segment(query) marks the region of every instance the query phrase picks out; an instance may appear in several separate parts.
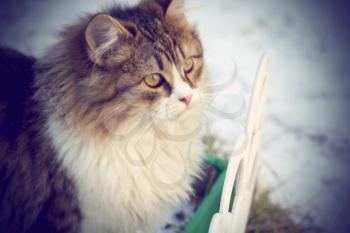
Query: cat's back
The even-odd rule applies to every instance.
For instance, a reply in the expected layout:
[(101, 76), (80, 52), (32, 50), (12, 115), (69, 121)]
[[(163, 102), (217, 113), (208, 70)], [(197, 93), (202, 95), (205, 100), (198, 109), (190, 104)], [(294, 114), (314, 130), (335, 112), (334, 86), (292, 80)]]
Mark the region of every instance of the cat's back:
[(0, 136), (7, 139), (14, 138), (20, 131), (23, 122), (25, 103), (31, 94), (31, 84), (34, 79), (34, 69), (35, 59), (31, 57), (9, 48), (0, 47)]
[(59, 165), (55, 158), (55, 153), (50, 146), (50, 142), (42, 133), (43, 124), (44, 120), (37, 102), (32, 98), (34, 91), (33, 84), (35, 77), (35, 59), (14, 50), (0, 47), (0, 232), (23, 233), (36, 233), (40, 232), (61, 233), (75, 233), (79, 231), (80, 213), (78, 202), (75, 196), (75, 189), (74, 185), (62, 169), (59, 169)]

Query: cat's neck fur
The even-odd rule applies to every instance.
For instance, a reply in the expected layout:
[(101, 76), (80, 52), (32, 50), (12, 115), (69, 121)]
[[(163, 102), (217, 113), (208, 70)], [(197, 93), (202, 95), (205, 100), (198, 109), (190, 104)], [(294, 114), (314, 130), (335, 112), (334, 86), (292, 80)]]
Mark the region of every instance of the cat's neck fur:
[[(169, 206), (187, 198), (191, 190), (190, 186), (193, 178), (199, 173), (199, 162), (198, 151), (194, 151), (192, 140), (178, 141), (169, 140), (155, 132), (151, 127), (142, 129), (132, 134), (126, 138), (112, 137), (102, 142), (90, 137), (86, 137), (75, 128), (66, 128), (59, 120), (52, 118), (48, 123), (48, 132), (57, 151), (59, 160), (77, 186), (79, 201), (81, 205), (83, 216), (83, 232), (135, 232), (140, 229), (146, 229), (152, 232), (156, 226), (152, 224), (160, 220)], [(120, 225), (126, 229), (119, 229)]]

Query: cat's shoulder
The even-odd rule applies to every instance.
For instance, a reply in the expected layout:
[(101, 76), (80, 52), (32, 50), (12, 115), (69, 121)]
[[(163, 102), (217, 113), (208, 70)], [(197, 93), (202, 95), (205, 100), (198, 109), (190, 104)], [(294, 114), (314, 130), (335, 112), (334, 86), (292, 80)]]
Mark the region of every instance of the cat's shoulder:
[(9, 94), (9, 92), (15, 90), (20, 90), (27, 87), (29, 83), (33, 81), (34, 75), (34, 70), (35, 58), (31, 56), (26, 55), (20, 52), (10, 48), (0, 46), (0, 94), (3, 98), (5, 94)]
[(26, 55), (16, 50), (0, 46), (0, 136), (7, 138), (16, 136), (19, 132), (23, 123), (23, 117), (25, 113), (24, 109), (25, 107), (25, 103), (32, 94), (31, 86), (35, 77), (34, 66), (36, 61), (34, 57)]
[(0, 67), (6, 69), (12, 69), (12, 71), (18, 70), (17, 71), (21, 70), (30, 71), (32, 67), (35, 62), (35, 58), (31, 56), (25, 54), (17, 50), (8, 47), (0, 46)]

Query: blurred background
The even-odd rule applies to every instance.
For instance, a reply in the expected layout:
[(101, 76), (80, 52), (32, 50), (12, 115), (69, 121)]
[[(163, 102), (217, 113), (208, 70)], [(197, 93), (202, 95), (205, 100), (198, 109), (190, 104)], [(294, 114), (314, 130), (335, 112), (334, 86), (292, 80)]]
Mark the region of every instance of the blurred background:
[[(217, 138), (223, 151), (228, 154), (244, 124), (245, 101), (249, 96), (258, 64), (263, 53), (269, 52), (272, 60), (269, 81), (269, 94), (262, 148), (262, 159), (263, 173), (261, 185), (270, 190), (271, 200), (284, 208), (294, 209), (303, 216), (308, 214), (313, 220), (315, 225), (322, 228), (326, 232), (350, 232), (350, 218), (349, 214), (350, 200), (350, 135), (349, 131), (350, 101), (350, 5), (347, 1), (299, 0), (290, 1), (272, 0), (261, 1), (257, 0), (186, 0), (187, 14), (191, 22), (196, 24), (205, 48), (205, 54), (210, 78), (214, 84), (226, 83), (225, 88), (217, 89), (208, 120), (208, 132)], [(40, 57), (48, 46), (55, 42), (59, 30), (87, 12), (97, 12), (112, 0), (1, 0), (0, 5), (0, 44), (17, 49), (25, 53)], [(120, 1), (133, 5), (139, 1)]]

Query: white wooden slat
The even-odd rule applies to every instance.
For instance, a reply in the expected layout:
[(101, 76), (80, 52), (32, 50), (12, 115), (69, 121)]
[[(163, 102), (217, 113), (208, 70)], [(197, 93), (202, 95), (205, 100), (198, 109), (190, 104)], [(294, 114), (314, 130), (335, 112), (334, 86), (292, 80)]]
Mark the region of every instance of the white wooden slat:
[[(261, 60), (259, 68), (256, 75), (255, 83), (249, 107), (245, 132), (239, 138), (236, 144), (232, 155), (229, 160), (227, 171), (224, 183), (219, 212), (213, 216), (210, 226), (209, 233), (244, 233), (245, 231), (253, 195), (259, 163), (259, 154), (261, 142), (261, 131), (265, 113), (267, 90), (267, 77), (269, 65), (269, 59), (268, 55), (264, 55)], [(234, 201), (231, 212), (229, 208), (231, 198), (234, 198)], [(234, 184), (236, 184), (236, 192), (232, 194)]]

